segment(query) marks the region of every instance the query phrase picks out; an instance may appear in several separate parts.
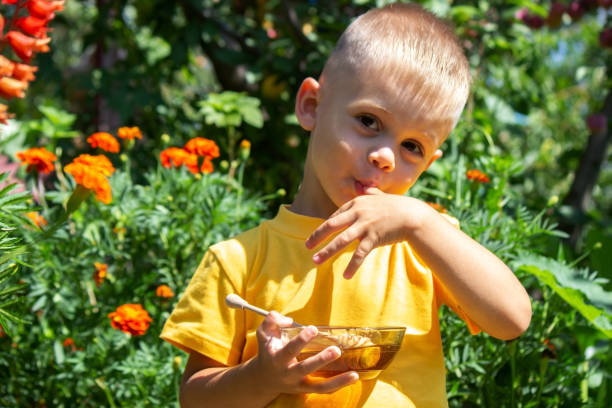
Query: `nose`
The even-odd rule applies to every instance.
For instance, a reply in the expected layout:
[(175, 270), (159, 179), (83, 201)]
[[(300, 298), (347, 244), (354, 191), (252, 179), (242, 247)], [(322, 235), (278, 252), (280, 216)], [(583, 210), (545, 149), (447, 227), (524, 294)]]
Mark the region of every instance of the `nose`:
[(386, 146), (381, 146), (383, 147), (378, 147), (369, 152), (368, 157), (368, 161), (373, 165), (377, 167), (386, 172), (394, 171), (395, 165), (395, 157), (392, 149)]

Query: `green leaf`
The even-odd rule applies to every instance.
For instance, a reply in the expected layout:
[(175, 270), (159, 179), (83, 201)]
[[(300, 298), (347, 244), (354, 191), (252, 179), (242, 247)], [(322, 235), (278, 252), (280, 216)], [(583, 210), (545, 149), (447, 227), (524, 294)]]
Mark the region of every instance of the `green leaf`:
[(55, 126), (64, 129), (66, 129), (72, 126), (76, 119), (76, 115), (67, 112), (59, 109), (52, 106), (47, 106), (43, 105), (38, 108), (49, 121)]
[[(583, 274), (562, 262), (542, 256), (521, 252), (518, 259), (511, 264), (515, 269), (524, 271), (536, 277), (544, 284), (549, 287), (557, 294), (581, 314), (598, 329), (604, 333), (607, 337), (612, 338), (612, 315), (605, 310), (612, 310), (612, 293), (606, 292), (595, 280), (585, 278)], [(589, 304), (587, 300), (597, 305)]]

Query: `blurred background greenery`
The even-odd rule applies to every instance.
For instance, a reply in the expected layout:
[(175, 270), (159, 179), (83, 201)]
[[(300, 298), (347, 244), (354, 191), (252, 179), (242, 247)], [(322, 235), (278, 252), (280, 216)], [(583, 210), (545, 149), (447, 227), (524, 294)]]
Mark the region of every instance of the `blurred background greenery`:
[[(355, 16), (387, 0), (290, 1), (286, 0), (69, 0), (51, 23), (51, 52), (37, 55), (32, 63), (40, 68), (25, 97), (8, 103), (15, 116), (0, 133), (0, 172), (8, 171), (35, 196), (0, 193), (0, 250), (0, 321), (10, 335), (0, 337), (0, 406), (177, 406), (176, 386), (186, 356), (157, 339), (161, 327), (208, 245), (254, 225), (275, 212), (279, 204), (289, 201), (298, 188), (308, 139), (293, 115), (294, 95), (303, 77), (317, 77), (339, 34)], [(442, 313), (451, 407), (612, 406), (612, 359), (608, 351), (612, 334), (612, 169), (610, 162), (612, 107), (612, 12), (610, 1), (461, 1), (433, 0), (418, 2), (454, 24), (471, 65), (474, 79), (472, 94), (459, 125), (444, 145), (445, 157), (436, 162), (409, 194), (434, 203), (460, 219), (463, 229), (510, 263), (532, 295), (535, 314), (529, 331), (519, 339), (506, 343), (480, 335), (471, 337), (452, 314)], [(68, 220), (46, 235), (23, 215), (36, 209), (51, 223), (61, 218), (62, 206), (75, 185), (60, 169), (81, 153), (92, 153), (85, 139), (98, 130), (116, 133), (121, 126), (139, 126), (144, 138), (110, 158), (118, 170), (111, 178), (113, 201), (108, 206), (89, 198)], [(159, 153), (197, 137), (213, 139), (221, 149), (213, 173), (195, 176), (185, 169), (167, 169), (160, 166)], [(145, 335), (134, 337), (111, 328), (107, 315), (122, 303), (141, 303), (154, 320)], [(58, 155), (57, 170), (46, 177), (25, 172), (15, 154), (34, 146), (44, 147)], [(107, 278), (98, 286), (93, 278), (94, 262), (109, 264)], [(177, 295), (168, 299), (158, 296), (155, 289), (164, 283)], [(476, 169), (487, 175), (489, 182), (468, 179), (465, 172)], [(241, 154), (240, 141), (250, 140), (250, 154)]]

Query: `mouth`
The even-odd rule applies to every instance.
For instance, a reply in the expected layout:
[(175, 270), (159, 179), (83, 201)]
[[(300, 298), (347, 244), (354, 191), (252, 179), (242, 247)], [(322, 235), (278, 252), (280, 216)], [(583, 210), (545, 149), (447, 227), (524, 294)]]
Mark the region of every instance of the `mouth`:
[(368, 190), (371, 189), (378, 189), (378, 185), (374, 182), (368, 181), (355, 180), (355, 189), (358, 195), (363, 195), (368, 194)]

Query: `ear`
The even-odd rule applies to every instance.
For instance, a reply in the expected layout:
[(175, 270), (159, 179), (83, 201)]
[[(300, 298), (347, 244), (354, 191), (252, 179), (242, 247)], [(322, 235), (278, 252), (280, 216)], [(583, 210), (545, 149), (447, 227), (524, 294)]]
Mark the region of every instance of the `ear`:
[(316, 121), (316, 114), (319, 101), (320, 85), (315, 79), (308, 77), (302, 83), (299, 89), (296, 97), (295, 114), (300, 124), (305, 130), (310, 131), (314, 128)]
[(433, 162), (442, 157), (443, 153), (442, 150), (438, 149), (434, 152), (434, 153), (430, 159), (429, 163), (427, 164), (426, 169), (428, 169), (431, 165)]

